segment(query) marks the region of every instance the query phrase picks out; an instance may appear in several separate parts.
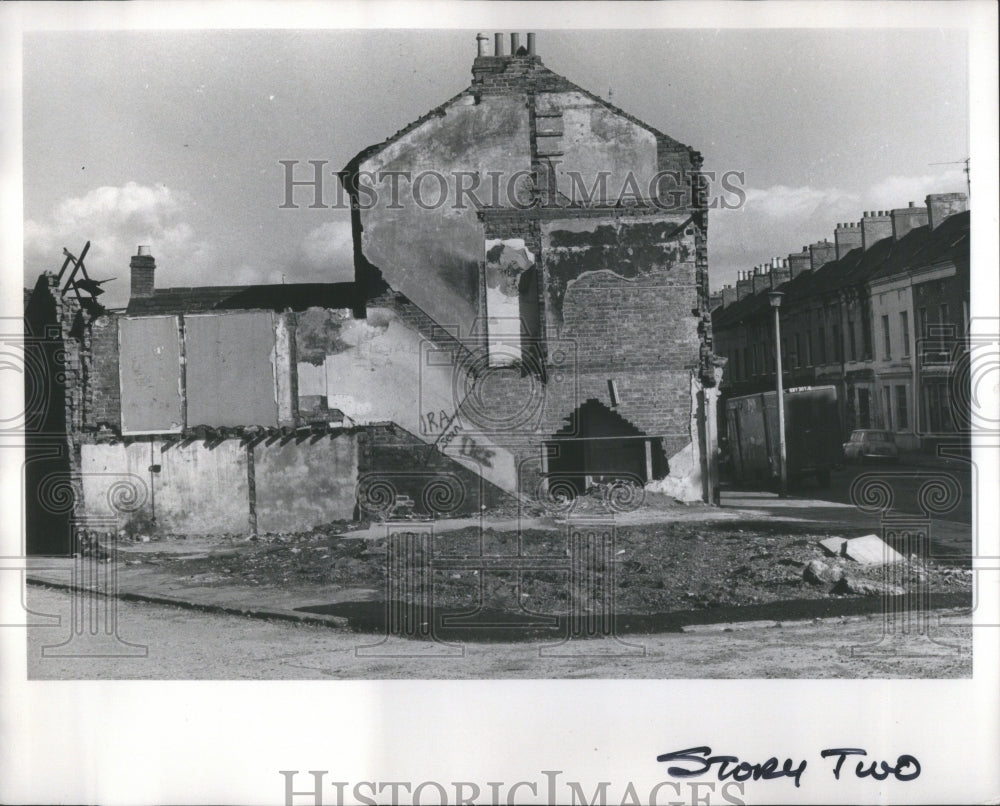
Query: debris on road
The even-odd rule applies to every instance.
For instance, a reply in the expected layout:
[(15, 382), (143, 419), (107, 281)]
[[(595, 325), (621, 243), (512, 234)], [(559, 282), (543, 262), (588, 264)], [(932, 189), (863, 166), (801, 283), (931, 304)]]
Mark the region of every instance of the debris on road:
[(904, 557), (875, 534), (870, 534), (855, 538), (831, 537), (819, 541), (819, 545), (831, 555), (845, 557), (865, 566), (891, 564), (904, 561)]
[[(921, 587), (936, 594), (970, 591), (972, 579), (951, 563), (913, 558), (900, 572), (899, 566), (863, 565), (840, 556), (823, 557), (825, 538), (842, 541), (832, 527), (792, 522), (732, 520), (624, 524), (616, 528), (609, 572), (615, 584), (615, 606), (619, 613), (646, 614), (733, 607), (844, 595), (875, 595), (856, 580), (868, 580), (880, 594), (887, 583)], [(255, 543), (240, 539), (200, 540), (178, 552), (169, 543), (120, 546), (127, 559), (142, 558), (145, 569), (171, 573), (191, 584), (260, 586), (265, 589), (325, 585), (333, 597), (340, 590), (367, 589), (376, 597), (386, 590), (386, 536), (357, 536), (352, 530), (332, 527), (297, 534), (261, 535)], [(532, 601), (531, 612), (554, 613), (566, 610), (569, 580), (564, 568), (569, 549), (566, 526), (515, 529), (471, 526), (434, 535), (431, 562), (420, 584), (433, 586), (434, 603), (455, 607), (509, 607), (511, 602)], [(553, 565), (551, 570), (504, 571), (491, 568), (520, 553)], [(841, 582), (844, 575), (852, 576), (851, 584)]]
[(803, 571), (803, 578), (808, 582), (815, 584), (837, 583), (844, 577), (844, 572), (842, 567), (838, 565), (830, 565), (818, 559), (813, 559), (808, 562)]
[(903, 595), (906, 591), (902, 587), (872, 580), (845, 575), (839, 581), (832, 592), (840, 594), (849, 594), (869, 596), (896, 595)]
[(846, 557), (862, 565), (880, 565), (891, 564), (904, 561), (904, 557), (875, 534), (871, 534), (848, 540), (843, 550)]

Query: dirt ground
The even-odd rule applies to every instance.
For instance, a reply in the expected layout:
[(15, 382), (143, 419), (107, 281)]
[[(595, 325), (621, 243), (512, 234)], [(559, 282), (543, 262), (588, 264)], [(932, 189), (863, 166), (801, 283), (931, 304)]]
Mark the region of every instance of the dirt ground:
[[(614, 581), (615, 607), (618, 614), (643, 614), (737, 608), (793, 600), (826, 600), (864, 596), (831, 582), (807, 581), (803, 573), (810, 560), (820, 560), (863, 582), (882, 583), (887, 572), (881, 567), (865, 568), (849, 560), (829, 556), (817, 541), (829, 536), (859, 536), (839, 527), (767, 519), (701, 518), (687, 508), (645, 507), (614, 530), (613, 564), (593, 556), (589, 569)], [(179, 577), (196, 578), (202, 584), (272, 587), (326, 584), (336, 587), (370, 589), (375, 597), (386, 595), (386, 542), (383, 530), (338, 522), (306, 533), (261, 536), (255, 539), (219, 537), (206, 544), (208, 551), (193, 553), (181, 550), (188, 541), (171, 538), (123, 548), (128, 565), (152, 564)], [(435, 523), (432, 557), (473, 566), (485, 556), (484, 565), (522, 555), (553, 565), (557, 570), (514, 571), (444, 568), (432, 563), (430, 573), (408, 588), (411, 596), (423, 595), (422, 585), (432, 585), (436, 605), (554, 613), (566, 611), (568, 595), (566, 559), (569, 555), (567, 526), (549, 518), (532, 518), (522, 530), (494, 517), (492, 526)], [(892, 570), (892, 582), (913, 591), (919, 583), (932, 594), (972, 595), (972, 572), (940, 558), (908, 563), (905, 574)], [(430, 559), (417, 553), (410, 560), (419, 566)], [(880, 595), (876, 584), (867, 595)]]

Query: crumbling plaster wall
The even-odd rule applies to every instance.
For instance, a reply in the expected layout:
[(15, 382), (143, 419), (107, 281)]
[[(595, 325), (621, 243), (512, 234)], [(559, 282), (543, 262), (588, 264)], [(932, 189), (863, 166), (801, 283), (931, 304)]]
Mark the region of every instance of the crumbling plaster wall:
[[(418, 183), (424, 206), (417, 204), (408, 181), (400, 180), (401, 192), (394, 209), (389, 179), (377, 184), (378, 205), (361, 212), (362, 246), (366, 259), (380, 270), (391, 287), (407, 296), (443, 326), (459, 325), (463, 340), (471, 337), (470, 331), (477, 314), (479, 295), (479, 271), (483, 250), (483, 232), (475, 204), (465, 197), (459, 210), (455, 177), (458, 172), (480, 173), (482, 183), (476, 195), (485, 202), (493, 195), (487, 172), (498, 172), (502, 200), (508, 179), (521, 175), (521, 187), (527, 182), (531, 167), (528, 112), (522, 96), (483, 96), (478, 103), (472, 95), (463, 95), (362, 163), (359, 170), (376, 175), (390, 171), (408, 171), (414, 184), (425, 170), (444, 177), (448, 184), (447, 197), (438, 205), (442, 185), (431, 175)], [(363, 205), (371, 198), (361, 191)], [(362, 173), (360, 185), (367, 183)]]
[(303, 530), (334, 520), (349, 520), (353, 517), (358, 470), (357, 435), (346, 431), (340, 434), (265, 439), (253, 445), (253, 489), (251, 493), (247, 443), (241, 439), (167, 441), (156, 439), (81, 444), (82, 481), (86, 515), (94, 517), (120, 516), (122, 529), (134, 520), (137, 531), (177, 534), (246, 534), (250, 526), (251, 500), (256, 513), (258, 533)]
[(357, 425), (394, 423), (464, 466), (481, 473), (487, 481), (508, 492), (516, 491), (515, 457), (499, 443), (459, 416), (458, 411), (467, 393), (467, 368), (462, 351), (447, 343), (440, 345), (428, 339), (390, 308), (370, 307), (366, 319), (341, 321), (337, 339), (348, 348), (325, 358), (329, 403)]
[[(614, 203), (619, 198), (629, 175), (633, 176), (642, 195), (647, 196), (650, 183), (658, 169), (656, 137), (649, 129), (641, 126), (582, 93), (570, 92), (538, 94), (536, 102), (536, 114), (558, 116), (562, 134), (553, 145), (562, 153), (554, 159), (557, 191), (566, 198), (580, 200), (579, 182), (583, 184), (587, 192), (596, 187), (594, 203)], [(602, 184), (595, 184), (598, 170), (607, 172), (606, 194), (601, 192)], [(574, 174), (578, 177), (576, 188), (572, 178)]]
[(311, 436), (303, 439), (282, 439), (269, 444), (267, 440), (254, 446), (255, 502), (258, 529), (260, 533), (303, 530), (336, 520), (351, 520), (354, 514), (355, 492), (358, 479), (358, 442), (356, 433)]
[[(155, 515), (157, 530), (165, 533), (192, 534), (246, 534), (249, 514), (246, 449), (239, 440), (226, 440), (211, 447), (201, 440), (187, 440), (174, 444), (155, 439), (130, 442), (82, 444), (81, 463), (85, 508), (87, 515), (106, 517), (115, 515), (113, 487), (123, 484), (136, 488), (138, 509), (131, 513), (126, 506), (121, 525), (136, 517), (148, 525)], [(157, 465), (158, 472), (150, 471)]]

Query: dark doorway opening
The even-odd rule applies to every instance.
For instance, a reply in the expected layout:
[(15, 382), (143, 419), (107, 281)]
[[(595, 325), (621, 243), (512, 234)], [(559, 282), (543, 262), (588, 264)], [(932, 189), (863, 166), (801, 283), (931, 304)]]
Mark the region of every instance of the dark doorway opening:
[(541, 310), (539, 293), (538, 270), (533, 266), (522, 273), (518, 282), (519, 315), (521, 323), (522, 362), (526, 370), (541, 374), (544, 364), (541, 347)]
[(858, 426), (861, 428), (871, 428), (870, 391), (864, 388), (859, 388), (857, 392), (858, 394), (858, 414), (857, 412)]
[(559, 480), (569, 484), (581, 494), (591, 485), (608, 483), (621, 479), (645, 482), (665, 475), (667, 463), (661, 440), (646, 434), (620, 415), (594, 398), (585, 402), (569, 416), (566, 426), (555, 433), (546, 444), (548, 476), (550, 480)]

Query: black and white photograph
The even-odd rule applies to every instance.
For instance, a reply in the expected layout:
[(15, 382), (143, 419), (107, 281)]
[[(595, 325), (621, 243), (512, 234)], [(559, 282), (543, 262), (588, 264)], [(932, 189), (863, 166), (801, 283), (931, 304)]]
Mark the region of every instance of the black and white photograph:
[[(9, 4), (0, 17), (6, 47), (2, 296), (0, 454), (3, 472), (3, 730), (16, 740), (0, 761), (4, 802), (535, 803), (996, 802), (998, 597), (998, 395), (996, 6), (982, 3), (422, 3)], [(36, 771), (53, 762), (63, 778), (46, 783)]]

